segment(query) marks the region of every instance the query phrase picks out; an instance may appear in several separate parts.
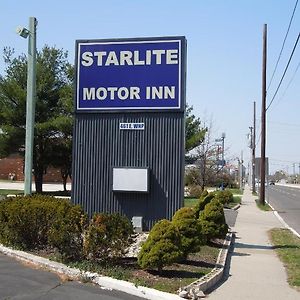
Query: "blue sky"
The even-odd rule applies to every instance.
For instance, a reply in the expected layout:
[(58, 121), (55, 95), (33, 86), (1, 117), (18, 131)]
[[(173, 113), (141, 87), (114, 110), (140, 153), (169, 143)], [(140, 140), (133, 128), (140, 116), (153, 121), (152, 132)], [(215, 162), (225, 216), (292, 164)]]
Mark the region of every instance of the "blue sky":
[[(22, 1), (11, 0), (1, 2), (0, 31), (0, 50), (5, 46), (14, 47), (16, 54), (27, 53), (27, 42), (14, 32), (18, 24), (28, 28), (28, 18), (33, 15), (38, 19), (37, 46), (39, 51), (45, 44), (68, 50), (70, 61), (74, 61), (75, 39), (86, 39), (170, 36), (186, 36), (188, 45), (187, 90), (187, 102), (194, 107), (195, 114), (208, 124), (212, 119), (213, 127), (213, 135), (217, 138), (221, 136), (222, 132), (226, 133), (226, 158), (233, 159), (243, 153), (247, 165), (250, 155), (250, 150), (247, 144), (247, 134), (252, 123), (253, 111), (253, 101), (256, 101), (258, 130), (260, 131), (262, 43), (262, 32), (264, 23), (268, 24), (268, 60), (267, 73), (268, 83), (272, 74), (296, 0), (217, 0), (157, 1), (138, 0), (82, 1), (36, 1), (32, 0)], [(282, 96), (300, 60), (300, 44), (295, 53), (288, 72), (280, 90), (267, 114), (267, 156), (269, 156), (271, 172), (277, 169), (293, 172), (292, 164), (297, 163), (296, 171), (299, 172), (300, 154), (300, 141), (299, 137), (300, 123), (299, 117), (300, 107), (300, 69), (283, 98)], [(298, 7), (294, 19), (278, 69), (268, 93), (269, 99), (273, 96), (298, 34), (300, 26), (300, 7)], [(0, 63), (0, 74), (4, 75), (4, 62), (1, 54)], [(258, 143), (257, 156), (260, 156), (260, 143)]]

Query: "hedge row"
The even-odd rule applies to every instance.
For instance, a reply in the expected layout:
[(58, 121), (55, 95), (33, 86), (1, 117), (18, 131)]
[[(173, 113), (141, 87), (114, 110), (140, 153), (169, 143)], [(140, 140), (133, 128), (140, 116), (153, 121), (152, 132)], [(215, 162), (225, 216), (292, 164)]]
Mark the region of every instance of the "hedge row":
[(138, 257), (138, 262), (141, 267), (147, 269), (157, 269), (160, 273), (164, 266), (174, 263), (187, 258), (190, 253), (198, 252), (203, 244), (216, 238), (221, 238), (225, 236), (228, 230), (224, 215), (223, 206), (230, 199), (228, 192), (207, 193), (206, 190), (201, 196), (195, 208), (185, 207), (178, 210), (173, 216), (172, 221), (166, 220), (162, 220), (155, 224), (149, 234), (148, 238), (142, 247)]
[[(125, 217), (118, 214), (111, 214), (99, 213), (94, 215), (90, 221), (80, 206), (74, 205), (67, 200), (63, 200), (43, 195), (36, 195), (23, 197), (9, 198), (0, 202), (0, 243), (20, 249), (27, 250), (51, 248), (56, 248), (64, 259), (86, 259), (103, 262), (120, 258), (125, 254), (125, 250), (132, 243), (133, 229), (132, 223)], [(138, 257), (138, 263), (143, 268), (157, 268), (160, 272), (164, 266), (187, 258), (190, 253), (198, 252), (203, 244), (212, 239), (225, 236), (228, 229), (224, 218), (223, 205), (227, 203), (232, 195), (222, 191), (211, 193), (203, 192), (195, 208), (181, 208), (174, 214), (172, 221), (162, 220), (155, 224), (141, 250)]]
[(57, 249), (64, 259), (78, 259), (85, 258), (93, 260), (102, 261), (109, 259), (116, 259), (124, 254), (124, 250), (130, 245), (133, 232), (133, 228), (131, 222), (125, 217), (118, 214), (105, 214), (103, 213), (95, 214), (90, 221), (80, 206), (71, 204), (69, 200), (63, 199), (57, 199), (51, 196), (39, 195), (22, 197), (10, 198), (0, 201), (0, 243), (5, 245), (24, 250), (43, 249), (51, 247)]

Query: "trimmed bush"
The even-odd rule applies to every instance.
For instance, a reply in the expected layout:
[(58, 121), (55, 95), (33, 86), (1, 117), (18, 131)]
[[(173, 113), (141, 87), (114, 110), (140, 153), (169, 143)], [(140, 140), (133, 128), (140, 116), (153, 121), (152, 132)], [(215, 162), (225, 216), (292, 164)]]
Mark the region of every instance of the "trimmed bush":
[(208, 240), (212, 240), (214, 238), (223, 238), (226, 234), (228, 230), (228, 227), (226, 223), (222, 203), (216, 199), (213, 199), (211, 202), (206, 205), (203, 211), (200, 215), (199, 219), (202, 229), (202, 233), (206, 236)]
[(52, 197), (43, 195), (35, 195), (31, 196), (19, 197), (6, 199), (0, 203), (0, 242), (6, 245), (25, 250), (37, 248), (42, 248), (48, 244), (48, 231), (51, 226), (56, 210), (57, 205), (59, 205), (60, 201)]
[(224, 205), (229, 204), (231, 202), (233, 202), (233, 195), (231, 191), (229, 190), (222, 190), (217, 192), (215, 197)]
[(119, 258), (125, 255), (126, 250), (132, 241), (133, 230), (133, 226), (128, 218), (119, 214), (114, 214), (96, 213), (93, 217), (85, 233), (84, 248), (84, 252), (87, 257), (92, 260), (97, 260), (101, 261), (110, 260), (114, 260)]
[(143, 245), (138, 256), (138, 264), (144, 269), (157, 269), (160, 274), (164, 266), (169, 265), (180, 260), (183, 254), (181, 248), (181, 239), (180, 234), (178, 230), (174, 224), (168, 220), (164, 219), (155, 224), (150, 232), (148, 237), (146, 241)]
[(203, 198), (208, 195), (208, 191), (206, 190), (204, 190), (201, 195), (201, 198)]
[(183, 254), (183, 258), (187, 258), (188, 254), (193, 253), (200, 251), (200, 246), (204, 244), (204, 237), (202, 234), (201, 227), (199, 222), (196, 218), (194, 209), (189, 207), (185, 207), (176, 211), (172, 219), (172, 223), (176, 226), (181, 236), (181, 245)]
[(48, 233), (49, 237), (49, 244), (54, 247), (59, 251), (63, 258), (67, 260), (74, 259), (78, 259), (82, 257), (83, 239), (83, 231), (87, 224), (87, 216), (79, 205), (75, 206), (68, 201), (62, 201), (58, 207), (56, 213), (55, 218)]
[(56, 247), (64, 258), (78, 258), (82, 252), (82, 237), (83, 229), (87, 221), (87, 217), (82, 210), (80, 206), (75, 206), (66, 199), (57, 199), (53, 197), (44, 195), (34, 195), (30, 196), (11, 198), (0, 202), (0, 242), (5, 245), (20, 249), (26, 250), (47, 248), (48, 246)]
[(216, 192), (211, 192), (207, 194), (205, 193), (201, 196), (199, 200), (195, 206), (195, 212), (196, 218), (198, 218), (202, 210), (203, 211), (205, 207), (205, 206), (213, 200), (216, 194), (214, 193)]

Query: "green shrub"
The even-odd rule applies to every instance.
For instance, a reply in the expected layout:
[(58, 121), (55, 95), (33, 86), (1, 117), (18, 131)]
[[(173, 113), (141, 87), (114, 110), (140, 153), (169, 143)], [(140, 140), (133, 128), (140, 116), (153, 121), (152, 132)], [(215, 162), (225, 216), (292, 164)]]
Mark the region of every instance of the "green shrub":
[(203, 198), (208, 195), (208, 191), (206, 190), (204, 190), (201, 195), (200, 197)]
[(68, 201), (61, 201), (56, 210), (56, 214), (50, 229), (48, 233), (49, 237), (49, 244), (53, 247), (57, 248), (60, 253), (64, 259), (78, 259), (82, 257), (83, 240), (83, 233), (85, 228), (87, 224), (87, 216), (79, 205), (74, 205)]
[(204, 237), (202, 234), (201, 227), (199, 222), (196, 218), (194, 209), (190, 207), (185, 207), (176, 211), (172, 219), (172, 223), (176, 226), (181, 236), (181, 245), (183, 254), (183, 258), (187, 258), (188, 254), (193, 253), (200, 251), (200, 246), (204, 244)]
[(132, 223), (124, 216), (118, 214), (114, 214), (96, 213), (93, 217), (87, 229), (85, 234), (84, 247), (84, 252), (86, 256), (90, 259), (103, 261), (108, 260), (114, 260), (120, 257), (124, 256), (126, 250), (132, 241), (133, 229)]
[(228, 227), (225, 220), (224, 212), (222, 203), (216, 199), (213, 199), (212, 201), (205, 206), (204, 210), (200, 214), (199, 220), (202, 228), (202, 233), (206, 236), (207, 240), (211, 240), (214, 238), (221, 238), (225, 236), (228, 230)]
[(230, 204), (228, 203), (233, 202), (234, 198), (233, 200), (233, 195), (231, 191), (229, 190), (221, 190), (216, 193), (216, 199), (218, 199), (223, 205)]
[(148, 237), (146, 241), (143, 245), (138, 256), (138, 263), (142, 268), (147, 269), (152, 269), (156, 268), (161, 273), (164, 266), (169, 265), (180, 260), (183, 254), (181, 248), (181, 239), (180, 234), (178, 230), (173, 223), (168, 220), (164, 219), (155, 224), (150, 232)]
[(58, 200), (52, 197), (43, 195), (35, 195), (31, 196), (11, 198), (1, 202), (0, 207), (0, 240), (3, 244), (21, 249), (31, 249), (44, 247), (48, 242), (48, 235), (47, 233), (51, 225), (55, 213), (56, 207), (60, 200)]
[(53, 197), (44, 195), (34, 195), (22, 197), (10, 198), (0, 203), (0, 242), (6, 245), (26, 250), (38, 248), (45, 248), (49, 246), (56, 247), (64, 258), (72, 258), (79, 257), (82, 250), (82, 238), (83, 228), (86, 221), (86, 216), (79, 206), (75, 206), (67, 200), (57, 199)]
[(211, 192), (207, 194), (205, 192), (203, 196), (201, 196), (198, 202), (195, 206), (195, 210), (196, 218), (198, 218), (200, 214), (200, 212), (204, 210), (205, 206), (213, 200), (215, 196), (215, 192)]

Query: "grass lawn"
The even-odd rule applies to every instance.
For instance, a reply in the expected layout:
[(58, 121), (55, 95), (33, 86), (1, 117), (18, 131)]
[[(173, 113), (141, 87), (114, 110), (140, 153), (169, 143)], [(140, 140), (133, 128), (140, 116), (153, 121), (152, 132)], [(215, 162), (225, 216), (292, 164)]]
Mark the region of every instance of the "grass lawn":
[(238, 195), (243, 195), (243, 191), (239, 189), (235, 188), (237, 189), (227, 189), (233, 193), (231, 194)]
[[(71, 195), (71, 191), (45, 191), (47, 192), (43, 192), (43, 194), (53, 196), (63, 196), (70, 197)], [(12, 195), (22, 194), (25, 192), (22, 190), (16, 190), (4, 189), (0, 189), (0, 195), (4, 195), (5, 196), (9, 194)], [(35, 193), (34, 191), (33, 194)]]
[(231, 208), (235, 207), (236, 205), (241, 203), (241, 196), (233, 196), (233, 202), (230, 202), (230, 203), (226, 205), (226, 207)]
[(195, 206), (195, 205), (199, 199), (197, 198), (193, 198), (185, 197), (184, 200), (184, 206), (187, 207), (191, 207)]
[(272, 243), (281, 261), (283, 262), (288, 274), (288, 281), (290, 285), (296, 287), (300, 288), (300, 239), (287, 229), (273, 229), (269, 232), (271, 239)]
[[(184, 202), (184, 206), (187, 207), (191, 207), (195, 206), (195, 205), (198, 201), (200, 199), (196, 198), (193, 198), (185, 197)], [(241, 203), (241, 196), (236, 195), (236, 196), (233, 197), (234, 199), (235, 200), (227, 205), (226, 206), (226, 207), (231, 208)]]
[(4, 189), (0, 189), (0, 195), (4, 195), (13, 194), (13, 195), (17, 194), (21, 194), (25, 193), (21, 190), (16, 190)]
[(259, 199), (256, 199), (255, 201), (258, 208), (262, 210), (263, 211), (272, 211), (272, 209), (266, 202), (265, 205), (262, 205), (259, 201)]

